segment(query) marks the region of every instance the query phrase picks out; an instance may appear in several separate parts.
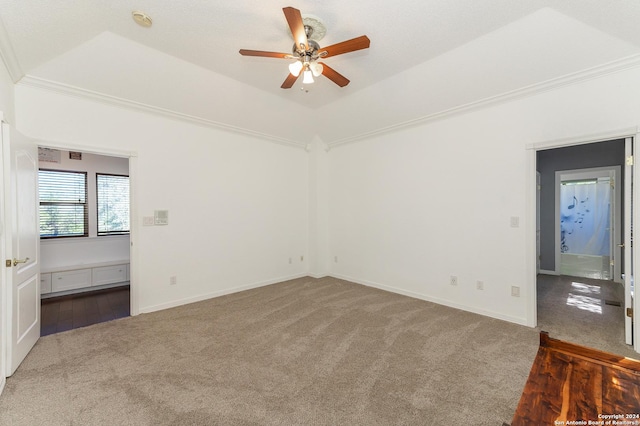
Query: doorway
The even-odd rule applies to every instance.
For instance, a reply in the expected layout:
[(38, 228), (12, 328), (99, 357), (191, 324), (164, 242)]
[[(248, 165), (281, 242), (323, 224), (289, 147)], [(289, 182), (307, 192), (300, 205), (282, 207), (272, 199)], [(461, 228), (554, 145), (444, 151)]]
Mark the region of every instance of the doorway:
[[(591, 250), (599, 263), (593, 270), (599, 274), (599, 280), (576, 278), (576, 269), (563, 269), (560, 255), (571, 251), (562, 246), (562, 230), (559, 204), (561, 196), (562, 182), (567, 183), (567, 198), (564, 216), (571, 216), (568, 212), (574, 213), (572, 217), (564, 217), (573, 225), (579, 225), (585, 220), (586, 206), (585, 188), (590, 185), (605, 187), (613, 181), (619, 191), (625, 186), (623, 170), (627, 173), (625, 147), (631, 145), (632, 139), (602, 139), (591, 142), (563, 141), (556, 144), (548, 144), (543, 148), (535, 148), (535, 171), (540, 172), (540, 201), (535, 205), (540, 211), (540, 269), (534, 284), (534, 323), (559, 336), (568, 335), (577, 336), (577, 343), (598, 348), (597, 343), (605, 338), (595, 338), (595, 345), (589, 345), (589, 338), (599, 333), (603, 336), (616, 336), (616, 343), (623, 353), (632, 349), (625, 345), (626, 324), (625, 307), (629, 305), (625, 299), (628, 288), (622, 281), (623, 258), (617, 250), (625, 236), (622, 218), (608, 217), (616, 215), (605, 200), (599, 208), (601, 215), (597, 224), (605, 227), (592, 242)], [(626, 211), (631, 205), (631, 197), (626, 195), (626, 188), (624, 198), (621, 194), (618, 212)], [(573, 311), (594, 316), (573, 321), (561, 321), (571, 317), (568, 313)], [(567, 289), (555, 298), (555, 307), (551, 307), (550, 295), (562, 286)], [(603, 174), (595, 176), (580, 175), (580, 169), (595, 169)], [(606, 248), (616, 264), (616, 271), (607, 263)], [(584, 247), (593, 237), (593, 233), (582, 242)], [(555, 326), (568, 328), (559, 330), (547, 329)], [(605, 199), (611, 195), (604, 191), (601, 195)], [(607, 230), (606, 223), (615, 224)], [(617, 169), (621, 172), (611, 173), (611, 169)], [(582, 204), (581, 215), (576, 214)], [(577, 248), (575, 239), (571, 244)], [(632, 264), (629, 256), (628, 267)], [(600, 244), (594, 244), (598, 238)]]
[(41, 336), (81, 327), (130, 315), (130, 235), (129, 158), (81, 152), (55, 148), (39, 147), (40, 241), (41, 275)]
[(621, 174), (620, 166), (574, 170), (556, 171), (555, 182), (556, 204), (556, 252), (556, 270), (561, 275), (565, 275), (622, 282), (622, 273), (623, 261), (621, 253), (622, 223), (622, 184), (619, 178)]

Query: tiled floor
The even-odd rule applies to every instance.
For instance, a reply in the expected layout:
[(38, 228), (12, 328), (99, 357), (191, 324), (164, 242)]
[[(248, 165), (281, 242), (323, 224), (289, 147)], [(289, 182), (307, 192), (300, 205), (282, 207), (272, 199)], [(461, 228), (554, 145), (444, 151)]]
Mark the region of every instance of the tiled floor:
[(130, 290), (128, 286), (101, 291), (65, 296), (41, 300), (41, 336), (43, 336), (128, 316), (130, 315)]

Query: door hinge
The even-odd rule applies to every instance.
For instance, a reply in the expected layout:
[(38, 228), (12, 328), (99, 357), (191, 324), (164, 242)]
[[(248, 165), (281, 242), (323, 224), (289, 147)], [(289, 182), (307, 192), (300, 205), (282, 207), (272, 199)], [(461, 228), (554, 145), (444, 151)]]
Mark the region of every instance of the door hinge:
[(631, 318), (633, 319), (633, 308), (627, 308), (626, 311), (626, 315)]
[(6, 259), (5, 264), (6, 267), (11, 267), (12, 265), (12, 260), (10, 259)]
[(632, 166), (634, 163), (634, 158), (633, 156), (630, 156), (626, 157), (626, 165), (628, 166)]

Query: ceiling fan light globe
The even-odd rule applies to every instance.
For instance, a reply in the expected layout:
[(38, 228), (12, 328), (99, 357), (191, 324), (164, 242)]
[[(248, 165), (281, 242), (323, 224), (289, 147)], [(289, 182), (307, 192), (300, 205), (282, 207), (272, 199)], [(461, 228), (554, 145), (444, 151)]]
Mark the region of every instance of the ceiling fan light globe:
[(314, 77), (319, 77), (323, 72), (323, 65), (319, 63), (312, 63), (310, 66), (310, 68)]
[(298, 77), (303, 67), (302, 63), (300, 61), (296, 61), (296, 62), (289, 64), (289, 70), (292, 75), (296, 77)]
[(308, 70), (305, 70), (303, 76), (303, 84), (310, 84), (314, 83), (312, 72)]

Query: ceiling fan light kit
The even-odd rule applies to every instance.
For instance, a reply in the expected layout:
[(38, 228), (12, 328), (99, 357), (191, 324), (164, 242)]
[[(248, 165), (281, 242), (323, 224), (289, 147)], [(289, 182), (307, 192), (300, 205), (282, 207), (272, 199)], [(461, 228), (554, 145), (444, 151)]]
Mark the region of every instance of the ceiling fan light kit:
[(310, 84), (314, 82), (313, 77), (323, 75), (341, 87), (346, 86), (350, 81), (333, 69), (317, 60), (328, 57), (368, 48), (371, 42), (366, 35), (325, 47), (321, 48), (317, 41), (322, 39), (326, 33), (326, 28), (320, 19), (312, 15), (302, 16), (299, 10), (292, 7), (284, 7), (283, 11), (294, 40), (292, 54), (241, 49), (239, 53), (244, 56), (254, 56), (287, 59), (296, 59), (293, 63), (289, 64), (289, 74), (282, 85), (283, 89), (291, 88), (302, 72), (303, 75), (303, 84)]

